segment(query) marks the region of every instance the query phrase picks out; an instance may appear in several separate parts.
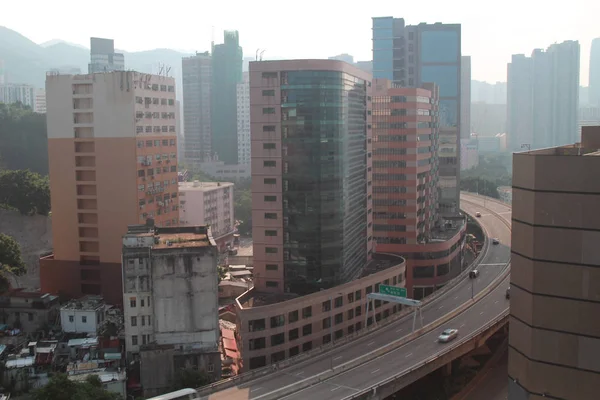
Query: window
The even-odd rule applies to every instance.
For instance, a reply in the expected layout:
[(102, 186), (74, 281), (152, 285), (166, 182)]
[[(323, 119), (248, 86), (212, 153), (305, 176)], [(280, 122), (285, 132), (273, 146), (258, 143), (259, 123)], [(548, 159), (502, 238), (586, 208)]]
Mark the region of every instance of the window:
[(276, 316), (270, 318), (270, 327), (273, 328), (279, 327), (284, 325), (285, 323), (285, 318), (283, 314)]
[(274, 247), (265, 247), (265, 253), (270, 254), (276, 254), (278, 253), (278, 249)]
[(303, 343), (302, 347), (302, 351), (304, 352), (309, 351), (312, 349), (312, 341), (308, 341), (308, 342)]
[(288, 332), (288, 340), (290, 341), (295, 340), (299, 338), (299, 330), (300, 329), (296, 328), (291, 330)]
[(264, 184), (272, 185), (276, 184), (276, 178), (264, 178)]
[(293, 357), (299, 354), (299, 346), (295, 346), (289, 349), (289, 357)]
[(265, 230), (265, 236), (273, 237), (277, 236), (277, 231), (275, 230)]
[(363, 291), (359, 290), (355, 292), (355, 298), (357, 301), (361, 300), (361, 296), (362, 292)]
[(136, 306), (136, 299), (135, 297), (131, 297), (130, 300), (130, 307), (135, 308)]
[(277, 201), (277, 197), (272, 195), (265, 195), (264, 197), (264, 201), (267, 202), (273, 202)]
[(349, 320), (354, 318), (354, 309), (351, 309), (347, 311), (347, 319)]
[(284, 333), (280, 333), (271, 336), (271, 346), (276, 346), (284, 343), (285, 341), (285, 337)]
[(266, 347), (266, 341), (264, 337), (260, 337), (262, 338), (249, 339), (249, 350), (257, 350), (262, 349)]
[(275, 96), (275, 91), (273, 90), (262, 90), (262, 96), (269, 96), (267, 97)]
[(267, 271), (277, 271), (278, 269), (278, 265), (276, 264), (266, 264), (266, 266), (265, 266)]
[(339, 313), (335, 315), (334, 320), (334, 321), (336, 325), (342, 323), (343, 321), (343, 313)]
[(74, 321), (74, 316), (70, 315), (72, 316), (69, 316), (69, 322), (73, 323)]
[(303, 336), (306, 336), (312, 334), (312, 324), (307, 324), (302, 327)]
[(274, 281), (266, 281), (266, 287), (269, 287), (274, 288), (278, 287), (278, 282)]
[(275, 125), (264, 125), (263, 128), (263, 132), (275, 132), (276, 130), (276, 129)]
[(82, 323), (87, 323), (87, 316), (82, 316)]
[(146, 325), (145, 322), (145, 316), (142, 316), (141, 319), (141, 326), (145, 326)]
[(273, 78), (277, 78), (278, 74), (277, 72), (263, 72), (262, 74), (262, 78), (265, 79)]
[(342, 306), (343, 304), (343, 298), (344, 297), (340, 296), (336, 298), (335, 299), (335, 304), (334, 302), (335, 308), (338, 308)]
[(264, 160), (263, 163), (263, 167), (275, 167), (276, 165), (276, 161), (272, 160)]
[(262, 111), (263, 115), (270, 114), (275, 114), (275, 108), (271, 107), (266, 107), (262, 109)]
[(253, 332), (265, 330), (266, 326), (264, 317), (263, 319), (258, 319), (249, 321), (249, 332)]
[(266, 150), (276, 149), (276, 144), (274, 143), (263, 143), (263, 149)]
[(265, 213), (264, 216), (265, 219), (269, 219), (276, 220), (277, 218), (277, 213)]
[(348, 301), (348, 303), (352, 303), (354, 300), (354, 293), (350, 293), (347, 295)]
[(323, 344), (327, 344), (327, 343), (331, 342), (331, 335), (329, 334), (325, 335), (324, 334), (322, 341)]
[(132, 343), (133, 347), (134, 346), (138, 345), (138, 336), (136, 335), (132, 335), (131, 339)]
[(331, 301), (329, 300), (322, 302), (322, 311), (325, 312), (330, 311), (331, 309)]
[(137, 318), (136, 316), (132, 316), (131, 319), (131, 324), (132, 328), (133, 326), (137, 326)]
[(312, 306), (309, 306), (302, 309), (302, 315), (303, 319), (310, 318), (312, 315)]
[(325, 329), (330, 328), (331, 326), (331, 318), (329, 317), (322, 319), (322, 328)]
[(140, 306), (140, 307), (144, 307), (144, 299), (141, 299)]
[(357, 317), (362, 315), (361, 314), (362, 306), (357, 306), (355, 309), (355, 314)]
[(294, 310), (296, 311), (289, 312), (288, 315), (288, 322), (291, 323), (298, 321), (299, 317), (299, 313), (298, 310)]

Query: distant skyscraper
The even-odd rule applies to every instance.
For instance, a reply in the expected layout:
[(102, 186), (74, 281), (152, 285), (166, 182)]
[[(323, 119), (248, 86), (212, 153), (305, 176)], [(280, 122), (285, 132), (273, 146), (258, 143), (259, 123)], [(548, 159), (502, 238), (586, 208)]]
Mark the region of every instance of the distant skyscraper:
[(91, 37), (90, 42), (91, 46), (90, 51), (90, 62), (88, 66), (88, 73), (119, 71), (124, 70), (124, 55), (121, 53), (115, 53), (114, 48), (114, 40), (110, 39), (97, 38)]
[(243, 56), (242, 49), (239, 45), (239, 35), (237, 31), (224, 31), (224, 44), (213, 45), (212, 54), (212, 120), (212, 149), (225, 164), (238, 164), (237, 124), (236, 118), (237, 108), (237, 84), (242, 81)]
[(196, 172), (200, 170), (201, 163), (210, 159), (212, 146), (211, 101), (212, 69), (212, 57), (207, 52), (182, 59), (182, 83), (184, 107), (183, 111), (184, 121), (185, 148), (184, 159), (187, 167)]
[(12, 84), (8, 83), (0, 86), (0, 103), (7, 103), (7, 104), (20, 102), (24, 105), (28, 106), (35, 110), (36, 96), (36, 90), (34, 86), (25, 84)]
[(238, 163), (244, 165), (250, 165), (251, 150), (250, 127), (250, 101), (249, 78), (249, 72), (243, 72), (243, 82), (237, 84), (237, 115), (238, 149)]
[(250, 63), (252, 159), (252, 192), (255, 288), (261, 291), (305, 294), (357, 278), (371, 257), (372, 237), (372, 208), (370, 172), (372, 165), (370, 131), (371, 126), (370, 103), (367, 98), (370, 88), (370, 75), (346, 63), (335, 60), (287, 60)]
[(471, 56), (461, 56), (461, 106), (460, 119), (461, 138), (466, 139), (470, 139), (471, 129), (470, 111), (471, 103)]
[(373, 77), (389, 79), (399, 86), (412, 87), (419, 87), (428, 82), (437, 84), (439, 88), (440, 140), (439, 152), (440, 168), (439, 178), (441, 190), (440, 211), (441, 215), (450, 215), (459, 212), (460, 147), (461, 119), (461, 24), (432, 24), (406, 25), (403, 18), (381, 17), (373, 19)]
[(589, 102), (591, 105), (600, 106), (600, 38), (595, 38), (592, 42), (590, 54), (589, 77)]
[(547, 50), (535, 49), (530, 58), (520, 55), (514, 55), (512, 61), (508, 66), (508, 94), (507, 119), (510, 148), (518, 151), (524, 143), (534, 149), (557, 146), (577, 142), (579, 93), (579, 43), (575, 41), (566, 41), (559, 44), (553, 44)]

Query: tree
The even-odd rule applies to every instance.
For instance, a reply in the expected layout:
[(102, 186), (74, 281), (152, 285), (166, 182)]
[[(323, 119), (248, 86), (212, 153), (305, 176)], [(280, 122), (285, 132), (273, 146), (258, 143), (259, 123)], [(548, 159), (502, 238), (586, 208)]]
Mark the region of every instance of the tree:
[(210, 383), (210, 379), (208, 375), (203, 371), (191, 368), (180, 368), (175, 374), (173, 386), (173, 391), (174, 391), (186, 388), (195, 388), (200, 387), (206, 385)]
[(47, 385), (33, 392), (33, 400), (122, 400), (122, 396), (116, 393), (110, 392), (104, 389), (98, 376), (88, 376), (85, 381), (80, 383), (72, 381), (64, 374), (58, 374), (51, 377)]
[(0, 160), (4, 168), (16, 170), (21, 169), (29, 169), (43, 175), (48, 175), (48, 145), (46, 129), (46, 115), (33, 112), (31, 108), (20, 103), (12, 104), (0, 103)]
[(35, 214), (48, 215), (50, 208), (50, 191), (48, 178), (27, 170), (2, 170), (0, 173), (0, 204), (4, 204), (8, 208), (13, 208), (18, 210), (25, 215), (31, 215)]
[(238, 230), (240, 234), (247, 235), (251, 234), (252, 228), (252, 197), (250, 189), (239, 189), (236, 187), (234, 187), (234, 212), (236, 220), (240, 221), (240, 225), (238, 226)]
[(22, 258), (19, 244), (10, 236), (0, 233), (0, 292), (6, 291), (9, 287), (9, 281), (6, 275), (8, 273), (19, 276), (26, 272), (26, 267)]

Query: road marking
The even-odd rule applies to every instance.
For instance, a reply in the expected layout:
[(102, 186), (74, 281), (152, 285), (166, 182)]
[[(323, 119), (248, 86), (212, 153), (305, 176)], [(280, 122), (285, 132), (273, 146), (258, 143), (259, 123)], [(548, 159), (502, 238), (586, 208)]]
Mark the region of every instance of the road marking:
[(344, 356), (339, 356), (333, 359), (335, 361), (342, 358)]
[(374, 341), (371, 342), (366, 345), (368, 346), (372, 346), (370, 345), (374, 344)]
[(458, 296), (457, 296), (453, 298), (455, 299), (454, 300), (458, 299)]
[(485, 264), (479, 264), (479, 266), (504, 266), (507, 264), (505, 263), (489, 263)]
[(465, 326), (464, 322), (461, 326), (460, 324), (460, 328), (463, 328)]
[(483, 315), (484, 314), (483, 310), (481, 313), (480, 311), (480, 315)]
[(331, 392), (335, 391), (341, 388), (339, 387), (341, 386), (336, 386), (335, 388), (331, 389)]
[(443, 305), (439, 307), (438, 310), (441, 310), (444, 306)]
[(404, 357), (407, 358), (411, 356), (412, 356), (413, 353), (410, 353)]
[(257, 387), (259, 388), (252, 389), (251, 392), (254, 392), (262, 389), (262, 387)]
[(498, 303), (498, 300), (497, 300), (493, 303), (496, 304)]
[(395, 331), (396, 333), (400, 333), (403, 329), (404, 328), (401, 328)]
[(300, 372), (295, 374), (295, 376), (299, 376), (303, 374), (305, 372), (303, 371)]
[(372, 374), (376, 373), (381, 370), (379, 369), (377, 369), (373, 371), (370, 373)]

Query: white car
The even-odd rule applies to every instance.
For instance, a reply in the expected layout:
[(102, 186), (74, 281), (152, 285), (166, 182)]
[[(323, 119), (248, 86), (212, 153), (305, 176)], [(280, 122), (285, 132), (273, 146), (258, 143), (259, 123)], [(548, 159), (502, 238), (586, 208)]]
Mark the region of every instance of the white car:
[(446, 343), (454, 339), (458, 336), (458, 330), (456, 329), (445, 329), (438, 338), (439, 343)]
[(492, 244), (494, 245), (498, 245), (500, 242), (498, 238), (493, 238), (492, 240)]

